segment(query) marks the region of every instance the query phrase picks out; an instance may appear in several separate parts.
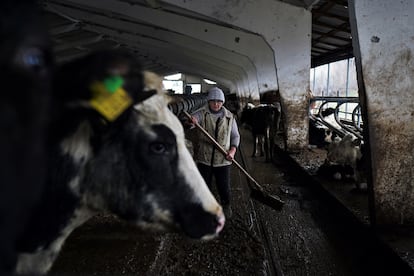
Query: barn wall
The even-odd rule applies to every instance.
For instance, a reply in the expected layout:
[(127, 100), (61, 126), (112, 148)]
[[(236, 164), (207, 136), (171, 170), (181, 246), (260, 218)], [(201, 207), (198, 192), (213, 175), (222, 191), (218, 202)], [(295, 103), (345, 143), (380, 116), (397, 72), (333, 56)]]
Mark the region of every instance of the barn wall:
[(414, 224), (414, 129), (414, 85), (413, 81), (414, 73), (414, 18), (412, 14), (414, 10), (414, 2), (410, 0), (395, 1), (381, 0), (359, 1), (351, 0), (350, 5), (350, 13), (353, 41), (357, 64), (358, 81), (367, 116), (368, 128), (371, 151), (373, 192), (374, 218), (378, 224)]

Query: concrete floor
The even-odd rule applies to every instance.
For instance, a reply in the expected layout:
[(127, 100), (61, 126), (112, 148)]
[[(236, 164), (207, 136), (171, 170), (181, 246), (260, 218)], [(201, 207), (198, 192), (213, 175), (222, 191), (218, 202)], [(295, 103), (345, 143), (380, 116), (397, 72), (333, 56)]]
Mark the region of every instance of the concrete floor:
[[(145, 233), (108, 215), (102, 215), (93, 219), (78, 229), (70, 236), (50, 274), (103, 275), (294, 275), (407, 275), (412, 271), (403, 270), (399, 258), (377, 241), (366, 228), (366, 223), (362, 223), (316, 181), (303, 168), (309, 166), (298, 163), (299, 158), (280, 153), (276, 157), (273, 163), (266, 163), (263, 157), (251, 158), (252, 142), (249, 133), (241, 127), (242, 141), (241, 151), (243, 154), (246, 168), (268, 193), (278, 195), (286, 201), (282, 210), (275, 210), (250, 198), (246, 177), (234, 167), (232, 173), (233, 216), (227, 223), (219, 238), (209, 243), (189, 241), (177, 234), (155, 234)], [(243, 164), (241, 156), (239, 151), (237, 158)]]
[[(323, 193), (331, 201), (335, 202), (344, 213), (357, 223), (360, 228), (364, 231), (368, 231), (369, 235), (373, 236), (390, 255), (398, 263), (407, 270), (407, 273), (414, 275), (414, 226), (391, 226), (385, 227), (373, 226), (370, 219), (368, 192), (358, 192), (355, 188), (355, 183), (351, 180), (335, 180), (323, 178), (316, 173), (317, 168), (324, 162), (326, 155), (326, 149), (310, 149), (295, 153), (287, 153), (279, 150), (279, 152), (291, 166), (296, 167), (304, 174), (310, 177), (316, 189)], [(278, 141), (279, 149), (283, 146), (280, 138)]]

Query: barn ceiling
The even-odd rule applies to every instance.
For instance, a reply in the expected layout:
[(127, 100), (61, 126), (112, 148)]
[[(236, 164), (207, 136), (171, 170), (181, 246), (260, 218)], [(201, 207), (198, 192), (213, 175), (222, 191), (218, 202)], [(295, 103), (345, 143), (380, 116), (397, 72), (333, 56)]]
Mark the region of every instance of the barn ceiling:
[[(169, 42), (151, 35), (151, 30), (163, 30), (146, 22), (133, 21), (107, 9), (103, 10), (93, 4), (98, 1), (91, 1), (43, 0), (43, 5), (49, 29), (51, 33), (58, 62), (63, 62), (84, 55), (89, 52), (97, 49), (120, 48), (128, 49), (136, 54), (143, 64), (144, 69), (151, 70), (163, 75), (180, 72), (197, 74), (197, 66), (199, 75), (203, 72), (202, 64), (206, 63), (202, 60), (198, 61), (193, 59), (194, 55), (189, 54), (174, 58), (174, 54), (178, 55), (179, 48), (168, 58), (162, 54), (168, 47)], [(294, 5), (304, 7), (312, 11), (312, 44), (311, 63), (312, 67), (347, 58), (353, 56), (352, 49), (350, 28), (348, 15), (347, 0), (289, 0), (281, 2), (287, 2)], [(193, 17), (210, 22), (215, 22), (211, 19), (155, 0), (117, 0), (144, 7), (157, 9), (161, 8), (169, 12), (189, 17)], [(232, 72), (222, 71), (223, 77), (235, 77)]]
[(352, 42), (348, 11), (348, 0), (320, 0), (312, 7), (312, 33), (311, 66), (314, 67), (331, 62), (353, 57)]

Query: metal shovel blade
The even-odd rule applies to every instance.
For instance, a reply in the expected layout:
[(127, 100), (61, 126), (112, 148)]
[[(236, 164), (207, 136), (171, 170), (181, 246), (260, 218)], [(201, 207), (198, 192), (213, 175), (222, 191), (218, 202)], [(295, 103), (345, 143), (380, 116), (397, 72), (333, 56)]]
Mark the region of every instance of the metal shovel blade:
[(279, 199), (281, 198), (276, 197), (265, 192), (261, 190), (254, 188), (249, 189), (251, 190), (250, 197), (260, 202), (261, 203), (266, 205), (276, 210), (281, 210), (284, 204), (285, 203)]

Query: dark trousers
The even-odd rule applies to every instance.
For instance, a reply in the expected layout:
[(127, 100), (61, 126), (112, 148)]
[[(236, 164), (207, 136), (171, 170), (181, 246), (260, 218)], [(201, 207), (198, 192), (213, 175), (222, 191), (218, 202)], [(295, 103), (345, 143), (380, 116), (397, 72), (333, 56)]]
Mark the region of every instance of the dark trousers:
[(231, 165), (218, 167), (214, 167), (198, 163), (197, 165), (200, 172), (208, 186), (211, 192), (213, 190), (211, 184), (213, 176), (214, 176), (216, 183), (217, 188), (222, 205), (226, 205), (230, 204), (230, 169)]

